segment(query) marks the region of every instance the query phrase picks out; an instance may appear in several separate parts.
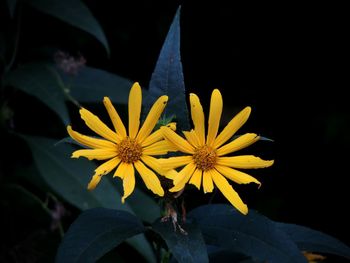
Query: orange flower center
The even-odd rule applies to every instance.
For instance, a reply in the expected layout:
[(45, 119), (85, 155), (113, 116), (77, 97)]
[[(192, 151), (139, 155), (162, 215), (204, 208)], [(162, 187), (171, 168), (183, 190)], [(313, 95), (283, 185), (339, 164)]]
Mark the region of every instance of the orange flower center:
[(142, 148), (135, 140), (128, 137), (127, 138), (121, 141), (117, 146), (117, 155), (121, 160), (123, 162), (128, 163), (132, 163), (137, 161), (141, 158), (142, 152)]
[(201, 147), (196, 149), (194, 154), (193, 157), (195, 163), (198, 169), (205, 171), (209, 170), (213, 168), (215, 164), (217, 159), (217, 155), (215, 151), (210, 147), (205, 145)]

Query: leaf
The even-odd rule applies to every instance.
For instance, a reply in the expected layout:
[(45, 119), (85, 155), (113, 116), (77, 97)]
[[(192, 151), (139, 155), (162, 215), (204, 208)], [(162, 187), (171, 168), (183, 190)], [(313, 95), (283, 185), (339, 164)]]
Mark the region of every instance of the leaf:
[(195, 209), (188, 214), (188, 217), (194, 218), (198, 224), (203, 234), (203, 236), (207, 244), (216, 246), (249, 256), (254, 259), (266, 261), (270, 263), (299, 262), (306, 262), (305, 258), (301, 253), (297, 246), (292, 242), (284, 232), (277, 228), (274, 222), (254, 211), (250, 210), (248, 215), (244, 216), (231, 206), (227, 205), (206, 205)]
[(78, 160), (74, 160), (70, 158), (71, 154), (74, 150), (72, 146), (65, 144), (61, 144), (55, 147), (56, 140), (40, 137), (20, 135), (28, 144), (32, 152), (34, 160), (42, 177), (47, 185), (68, 202), (82, 210), (84, 210), (95, 207), (99, 207), (112, 208), (121, 210), (132, 211), (127, 204), (121, 205), (121, 195), (107, 178), (103, 178), (97, 188), (92, 191), (87, 191), (87, 185), (95, 168), (91, 162), (84, 159)]
[(43, 0), (26, 0), (25, 2), (41, 12), (48, 14), (57, 18), (67, 23), (84, 31), (89, 33), (102, 43), (106, 50), (108, 55), (110, 54), (109, 46), (105, 35), (100, 25), (86, 5), (82, 1), (78, 0), (49, 0), (51, 1)]
[(187, 235), (174, 231), (173, 225), (169, 222), (162, 222), (158, 219), (152, 226), (153, 230), (159, 234), (166, 242), (170, 250), (177, 261), (181, 263), (184, 262), (188, 263), (193, 262), (209, 262), (206, 247), (200, 230), (196, 224), (191, 223), (185, 224), (185, 229), (188, 233)]
[(128, 238), (145, 231), (145, 229), (140, 220), (136, 217), (128, 212), (102, 208), (96, 208), (85, 211), (81, 214), (70, 227), (58, 249), (56, 260), (57, 263), (84, 263), (95, 262), (105, 254), (112, 249)]
[(13, 19), (14, 15), (17, 2), (17, 0), (7, 0), (7, 4), (11, 18), (12, 17)]
[(45, 104), (51, 109), (58, 114), (59, 118), (60, 117), (66, 126), (69, 122), (69, 118), (68, 111), (66, 106), (65, 101), (64, 87), (62, 87), (52, 66), (53, 65), (42, 63), (31, 63), (23, 65), (14, 71), (8, 74), (5, 80), (5, 85), (11, 85), (37, 98)]
[(306, 227), (293, 224), (280, 223), (276, 223), (278, 228), (289, 236), (289, 238), (295, 242), (299, 248), (299, 249), (312, 252), (325, 253), (333, 254), (344, 257), (350, 259), (350, 248), (346, 245), (340, 241), (335, 238), (323, 233)]
[(149, 109), (154, 101), (159, 97), (163, 95), (169, 95), (169, 100), (165, 111), (165, 115), (168, 116), (175, 115), (180, 130), (188, 130), (190, 126), (189, 125), (188, 112), (187, 107), (184, 80), (180, 52), (180, 8), (178, 8), (162, 48), (155, 68), (150, 81), (148, 92), (148, 96), (146, 100), (146, 109)]
[(82, 67), (75, 76), (70, 75), (60, 71), (59, 72), (66, 87), (68, 87), (71, 94), (75, 99), (81, 102), (102, 102), (104, 96), (108, 96), (114, 103), (123, 104), (127, 104), (128, 100), (129, 92), (132, 85), (132, 82), (129, 80), (119, 76), (100, 69), (89, 67)]
[(143, 234), (138, 234), (140, 235), (136, 235), (126, 240), (126, 243), (130, 244), (133, 248), (137, 250), (140, 254), (141, 255), (145, 258), (148, 263), (154, 263), (156, 262), (156, 258), (152, 248), (150, 244), (145, 237), (145, 235)]

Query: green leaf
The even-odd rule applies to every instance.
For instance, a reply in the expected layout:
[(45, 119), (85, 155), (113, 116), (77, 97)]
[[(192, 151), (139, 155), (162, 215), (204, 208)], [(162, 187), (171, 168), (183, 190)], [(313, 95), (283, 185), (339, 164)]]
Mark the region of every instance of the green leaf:
[(146, 100), (146, 109), (149, 109), (154, 101), (159, 97), (163, 95), (169, 95), (169, 100), (165, 112), (166, 116), (176, 115), (175, 116), (180, 130), (188, 130), (190, 126), (189, 123), (184, 80), (180, 52), (180, 8), (178, 8), (162, 48), (155, 68), (150, 81), (148, 92), (148, 96)]
[(17, 0), (7, 0), (7, 4), (9, 11), (11, 17), (14, 17), (15, 10), (17, 2)]
[(145, 229), (140, 220), (136, 217), (128, 212), (102, 208), (95, 208), (83, 212), (73, 223), (68, 230), (58, 250), (56, 261), (58, 263), (84, 263), (95, 262), (105, 254), (112, 249), (128, 238), (145, 231)]
[(144, 234), (138, 234), (140, 235), (136, 235), (126, 240), (126, 242), (139, 252), (146, 260), (149, 263), (155, 263), (156, 261), (156, 257), (153, 251), (153, 249), (147, 239), (146, 239)]
[(200, 230), (196, 224), (192, 223), (187, 223), (184, 227), (188, 234), (186, 235), (174, 230), (172, 223), (168, 222), (162, 222), (159, 220), (152, 225), (153, 230), (159, 234), (164, 239), (173, 255), (178, 262), (181, 263), (209, 262), (206, 247)]
[(43, 0), (26, 0), (26, 4), (27, 3), (38, 10), (44, 13), (48, 14), (61, 20), (90, 34), (103, 44), (106, 50), (108, 55), (110, 54), (109, 46), (105, 35), (100, 25), (86, 5), (82, 1), (78, 0), (49, 0), (51, 1)]
[(95, 207), (101, 207), (118, 209), (122, 210), (131, 211), (130, 206), (121, 204), (121, 195), (107, 178), (103, 178), (97, 188), (92, 191), (87, 191), (87, 185), (92, 175), (95, 168), (92, 162), (84, 159), (75, 160), (70, 158), (71, 154), (75, 149), (71, 146), (66, 144), (61, 144), (55, 147), (56, 140), (40, 137), (28, 136), (20, 135), (28, 144), (32, 152), (34, 160), (42, 177), (47, 185), (68, 202), (82, 210), (84, 210)]
[(7, 75), (5, 81), (5, 85), (11, 85), (37, 98), (45, 104), (51, 109), (58, 114), (59, 118), (60, 117), (66, 126), (69, 122), (69, 117), (67, 108), (65, 103), (65, 99), (64, 88), (60, 82), (57, 74), (52, 65), (43, 63), (30, 63), (21, 66), (17, 69)]
[(129, 80), (119, 76), (100, 69), (89, 67), (82, 67), (76, 75), (71, 75), (60, 71), (60, 75), (61, 75), (66, 87), (68, 87), (71, 94), (75, 99), (81, 102), (102, 102), (104, 96), (108, 96), (114, 103), (123, 104), (127, 104), (128, 100), (129, 92), (132, 85), (132, 82)]
[(258, 260), (267, 261), (270, 263), (289, 263), (306, 262), (305, 258), (302, 254), (299, 249), (288, 237), (284, 232), (277, 228), (274, 222), (254, 211), (250, 210), (248, 215), (244, 216), (231, 206), (227, 205), (206, 205), (195, 209), (188, 214), (188, 218), (194, 218), (198, 224), (203, 234), (203, 236), (207, 244), (217, 246), (235, 252), (244, 254)]
[(295, 242), (299, 248), (299, 249), (312, 252), (325, 253), (333, 254), (344, 257), (350, 259), (350, 247), (349, 247), (340, 241), (335, 238), (323, 233), (306, 227), (293, 224), (280, 223), (276, 223), (278, 228), (289, 236), (289, 238)]

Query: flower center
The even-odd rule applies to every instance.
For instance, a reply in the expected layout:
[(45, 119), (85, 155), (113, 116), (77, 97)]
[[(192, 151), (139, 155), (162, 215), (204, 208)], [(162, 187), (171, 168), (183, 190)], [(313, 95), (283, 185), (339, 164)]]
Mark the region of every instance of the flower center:
[(216, 162), (217, 156), (216, 152), (211, 147), (204, 145), (203, 147), (197, 148), (193, 156), (194, 161), (198, 169), (205, 171), (209, 170), (213, 168)]
[(127, 137), (127, 138), (121, 141), (117, 146), (117, 155), (121, 160), (123, 162), (127, 163), (131, 163), (135, 162), (139, 160), (142, 154), (142, 147), (134, 140)]

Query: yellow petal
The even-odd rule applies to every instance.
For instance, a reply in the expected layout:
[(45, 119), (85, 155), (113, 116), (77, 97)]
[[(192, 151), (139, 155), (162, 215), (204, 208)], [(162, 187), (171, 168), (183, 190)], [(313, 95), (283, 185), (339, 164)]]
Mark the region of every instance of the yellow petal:
[(172, 157), (163, 159), (158, 159), (158, 161), (162, 167), (162, 169), (167, 170), (173, 169), (186, 165), (191, 162), (193, 161), (193, 160), (192, 156), (180, 156), (176, 157)]
[(225, 157), (221, 157), (217, 158), (217, 162), (216, 163), (220, 165), (227, 166), (235, 168), (244, 169), (250, 169), (265, 168), (270, 166), (275, 162), (272, 160), (262, 160), (261, 158), (251, 155), (240, 155), (242, 156)]
[(164, 196), (164, 191), (162, 187), (159, 179), (154, 172), (147, 168), (141, 161), (138, 161), (134, 163), (135, 167), (139, 173), (143, 180), (147, 188), (151, 190), (154, 193), (160, 196)]
[(188, 164), (178, 173), (178, 174), (174, 179), (173, 181), (174, 185), (175, 186), (168, 190), (171, 192), (177, 192), (181, 190), (185, 187), (185, 185), (189, 180), (194, 172), (196, 168), (195, 164), (192, 162)]
[(235, 208), (245, 215), (248, 213), (248, 207), (243, 202), (236, 191), (235, 191), (225, 178), (218, 172), (214, 169), (213, 168), (213, 173), (212, 178), (215, 184), (222, 193)]
[(103, 104), (104, 102), (105, 107), (107, 110), (114, 127), (117, 133), (120, 137), (124, 138), (127, 136), (126, 129), (122, 121), (117, 112), (112, 104), (112, 103), (108, 97), (104, 97)]
[(200, 141), (199, 137), (198, 137), (196, 132), (193, 130), (189, 131), (190, 132), (186, 131), (183, 131), (183, 133), (188, 142), (195, 147), (198, 148), (203, 145)]
[(162, 130), (163, 134), (164, 137), (168, 140), (181, 151), (186, 153), (193, 154), (194, 154), (194, 147), (184, 139), (169, 128), (164, 126), (160, 128)]
[(89, 189), (87, 190), (94, 190), (96, 188), (100, 181), (102, 177), (102, 175), (100, 174), (96, 174), (95, 176), (94, 174), (90, 182), (89, 183), (87, 188)]
[(72, 158), (86, 157), (87, 158), (90, 160), (96, 159), (97, 160), (103, 160), (110, 159), (116, 156), (117, 154), (116, 150), (102, 149), (81, 149), (83, 150), (78, 150), (73, 152), (72, 154)]
[(223, 175), (229, 179), (239, 184), (244, 184), (255, 183), (259, 185), (259, 188), (261, 184), (258, 180), (251, 176), (247, 174), (242, 172), (225, 166), (219, 165), (215, 165), (215, 169)]
[(217, 88), (212, 93), (210, 105), (210, 109), (208, 123), (208, 129), (207, 140), (206, 144), (209, 146), (213, 146), (218, 130), (220, 122), (223, 105), (222, 97), (220, 92)]
[[(158, 129), (148, 136), (141, 144), (142, 147), (145, 147), (149, 145), (164, 139), (163, 134), (163, 132), (159, 129)], [(170, 123), (166, 126), (173, 130), (176, 130), (176, 123)]]
[(247, 147), (259, 140), (260, 138), (257, 134), (251, 133), (247, 133), (237, 138), (231, 142), (223, 146), (217, 150), (217, 155), (220, 156), (228, 154), (239, 150)]
[(118, 177), (122, 179), (124, 179), (124, 175), (125, 175), (128, 163), (121, 162), (121, 163), (116, 170), (113, 176), (114, 177)]
[(191, 93), (190, 96), (191, 111), (191, 115), (194, 125), (194, 129), (199, 139), (201, 145), (204, 145), (205, 141), (205, 127), (204, 114), (202, 106), (198, 97), (196, 94)]
[(212, 171), (213, 169), (206, 171), (203, 172), (203, 189), (204, 193), (208, 193), (213, 191), (214, 187), (212, 177)]
[(120, 162), (120, 159), (118, 157), (114, 157), (114, 158), (107, 161), (102, 164), (95, 169), (95, 175), (100, 174), (100, 175), (104, 175), (108, 173), (114, 169)]
[(136, 137), (139, 128), (140, 122), (141, 107), (142, 101), (142, 93), (141, 88), (138, 82), (135, 82), (132, 87), (129, 94), (128, 108), (129, 114), (129, 137), (133, 139)]
[(123, 203), (124, 203), (126, 198), (131, 195), (131, 194), (134, 190), (135, 186), (135, 182), (134, 167), (132, 164), (128, 163), (129, 164), (125, 164), (125, 169), (123, 177), (123, 186), (124, 194), (121, 200), (122, 202)]
[(217, 137), (214, 144), (214, 148), (218, 148), (222, 145), (234, 135), (237, 131), (239, 129), (243, 126), (248, 119), (251, 112), (251, 107), (246, 107), (234, 117), (232, 119), (223, 130)]
[(168, 142), (164, 140), (152, 144), (142, 149), (143, 154), (146, 155), (163, 155), (168, 153), (171, 149), (171, 148)]
[(169, 97), (164, 95), (159, 98), (158, 99), (153, 105), (146, 118), (144, 123), (139, 132), (137, 136), (137, 140), (141, 143), (149, 136), (152, 131), (157, 123), (166, 105)]
[(197, 187), (198, 191), (200, 188), (200, 187), (202, 179), (202, 170), (198, 169), (196, 169), (193, 174), (189, 182), (191, 184), (192, 184)]
[(67, 126), (67, 130), (69, 135), (76, 141), (81, 144), (91, 148), (102, 148), (115, 149), (117, 145), (109, 141), (102, 139), (95, 138), (84, 135), (72, 130), (71, 126)]
[(159, 160), (151, 156), (146, 155), (142, 155), (141, 158), (142, 161), (149, 167), (155, 171), (160, 174), (164, 174), (165, 172), (162, 168), (160, 163)]
[(95, 132), (106, 139), (117, 143), (121, 141), (121, 137), (114, 132), (105, 125), (97, 116), (93, 114), (89, 111), (87, 109), (81, 108), (80, 111), (81, 118), (83, 119), (88, 127)]

